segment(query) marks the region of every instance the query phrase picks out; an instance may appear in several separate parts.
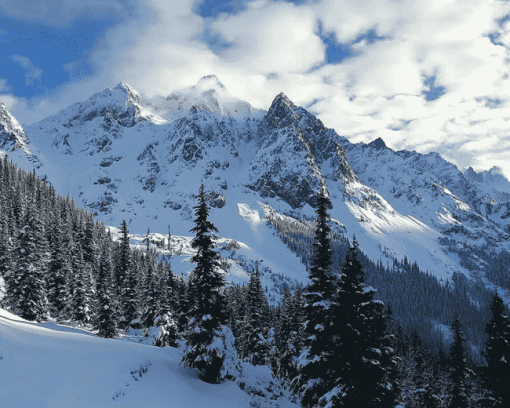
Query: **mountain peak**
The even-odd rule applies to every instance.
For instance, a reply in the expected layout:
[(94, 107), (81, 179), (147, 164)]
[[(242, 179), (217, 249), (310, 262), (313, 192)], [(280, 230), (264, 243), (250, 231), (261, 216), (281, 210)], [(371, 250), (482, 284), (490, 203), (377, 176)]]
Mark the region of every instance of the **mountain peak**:
[(381, 137), (378, 138), (368, 144), (369, 146), (373, 147), (378, 150), (381, 150), (387, 148), (387, 147), (384, 141)]
[(294, 110), (296, 107), (290, 99), (281, 91), (274, 99), (267, 113), (266, 117), (266, 121), (271, 127), (275, 128), (279, 128), (289, 126), (293, 122), (299, 120), (299, 116), (295, 112)]
[(210, 93), (214, 93), (218, 95), (224, 96), (228, 93), (226, 88), (223, 84), (217, 77), (216, 75), (208, 75), (201, 78), (197, 83), (197, 84), (192, 87), (192, 89), (202, 95), (205, 92)]

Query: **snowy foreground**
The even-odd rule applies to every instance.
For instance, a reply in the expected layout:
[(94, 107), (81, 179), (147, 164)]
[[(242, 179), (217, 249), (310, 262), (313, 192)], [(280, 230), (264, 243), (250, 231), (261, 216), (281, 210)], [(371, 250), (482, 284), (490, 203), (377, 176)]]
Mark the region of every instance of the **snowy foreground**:
[[(183, 353), (178, 349), (167, 347), (162, 348), (130, 342), (125, 339), (106, 340), (82, 330), (59, 326), (51, 323), (36, 323), (28, 322), (0, 308), (0, 407), (9, 407), (199, 407), (238, 408), (254, 406), (267, 407), (299, 407), (283, 397), (273, 400), (268, 397), (273, 394), (265, 389), (272, 382), (270, 371), (267, 367), (256, 367), (243, 363), (243, 377), (236, 382), (229, 381), (215, 385), (208, 384), (198, 379), (196, 370), (182, 367), (179, 363)], [(267, 398), (250, 396), (245, 390), (262, 389)], [(246, 384), (244, 392), (238, 385), (240, 381)]]

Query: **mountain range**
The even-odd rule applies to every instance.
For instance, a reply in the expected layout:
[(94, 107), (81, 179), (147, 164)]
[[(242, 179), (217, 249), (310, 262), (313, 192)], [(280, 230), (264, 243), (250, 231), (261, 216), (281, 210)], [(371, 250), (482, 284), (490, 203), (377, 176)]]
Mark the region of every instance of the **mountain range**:
[[(173, 92), (165, 97), (146, 97), (125, 83), (98, 93), (32, 125), (22, 127), (4, 105), (0, 103), (0, 149), (20, 167), (29, 171), (33, 170), (63, 195), (69, 194), (106, 224), (115, 227), (126, 219), (132, 232), (139, 237), (148, 229), (162, 238), (171, 225), (172, 235), (190, 236), (199, 185), (203, 182), (211, 208), (211, 219), (218, 228), (222, 237), (237, 241), (247, 259), (262, 261), (273, 272), (293, 281), (306, 282), (306, 267), (274, 233), (275, 220), (306, 230), (313, 224), (316, 190), (324, 187), (332, 201), (330, 212), (335, 233), (350, 239), (355, 235), (362, 249), (372, 260), (385, 262), (406, 257), (444, 282), (458, 272), (489, 287), (497, 283), (490, 280), (488, 259), (508, 249), (510, 241), (510, 184), (498, 167), (478, 173), (471, 167), (463, 171), (436, 153), (423, 154), (413, 151), (389, 149), (382, 139), (355, 144), (328, 128), (306, 109), (297, 106), (283, 93), (278, 94), (267, 111), (255, 108), (231, 95), (215, 75), (202, 78), (194, 87)], [(230, 265), (231, 281), (248, 279), (241, 262)], [(173, 267), (178, 272), (189, 272), (189, 253), (180, 251), (185, 255)]]

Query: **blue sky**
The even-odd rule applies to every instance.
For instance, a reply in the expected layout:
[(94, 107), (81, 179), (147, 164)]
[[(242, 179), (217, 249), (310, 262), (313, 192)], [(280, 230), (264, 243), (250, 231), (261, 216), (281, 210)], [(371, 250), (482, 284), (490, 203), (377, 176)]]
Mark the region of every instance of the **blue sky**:
[(347, 0), (182, 0), (178, 1), (150, 0), (92, 0), (85, 2), (74, 0), (2, 0), (0, 11), (0, 98), (21, 123), (29, 124), (121, 81), (148, 95), (163, 94), (192, 85), (203, 75), (216, 74), (232, 94), (266, 110), (275, 95), (283, 91), (297, 104), (308, 107), (328, 126), (356, 142), (368, 142), (382, 136), (389, 147), (414, 149), (424, 152), (435, 150), (461, 167), (489, 168), (493, 165), (508, 166), (506, 158), (498, 154), (501, 148), (510, 149), (510, 130), (508, 53), (510, 45), (510, 3), (496, 0), (427, 0), (366, 0), (362, 2)]

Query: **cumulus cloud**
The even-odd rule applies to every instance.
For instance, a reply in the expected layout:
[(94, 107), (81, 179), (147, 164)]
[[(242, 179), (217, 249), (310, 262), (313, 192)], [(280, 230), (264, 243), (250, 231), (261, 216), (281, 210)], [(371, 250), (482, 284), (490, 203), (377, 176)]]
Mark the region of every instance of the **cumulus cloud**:
[[(510, 166), (500, 148), (510, 145), (510, 102), (510, 79), (508, 66), (510, 43), (510, 22), (500, 25), (501, 18), (510, 13), (510, 6), (507, 2), (479, 0), (438, 0), (424, 1), (367, 0), (360, 2), (341, 0), (311, 1), (299, 6), (288, 3), (260, 0), (249, 2), (234, 15), (221, 14), (212, 22), (195, 14), (193, 0), (169, 3), (162, 0), (148, 0), (135, 4), (130, 16), (108, 31), (89, 56), (96, 69), (95, 76), (67, 83), (51, 100), (43, 98), (30, 109), (39, 116), (87, 97), (105, 87), (125, 81), (147, 95), (168, 94), (173, 90), (193, 85), (203, 75), (216, 74), (232, 94), (266, 110), (276, 94), (283, 91), (298, 105), (307, 106), (328, 126), (355, 142), (368, 142), (381, 136), (392, 149), (415, 149), (421, 152), (436, 151), (461, 167), (471, 165), (479, 171), (499, 164), (510, 177)], [(326, 64), (326, 50), (318, 32), (319, 23), (323, 32), (333, 34), (340, 43), (349, 44), (357, 54), (339, 64)], [(212, 51), (204, 41), (204, 29), (233, 45)], [(372, 43), (354, 40), (371, 30), (384, 39)], [(435, 86), (444, 88), (438, 99), (430, 97), (432, 78)], [(84, 11), (75, 5), (75, 15)], [(19, 111), (30, 121), (29, 114)], [(108, 2), (115, 9), (117, 2)]]

